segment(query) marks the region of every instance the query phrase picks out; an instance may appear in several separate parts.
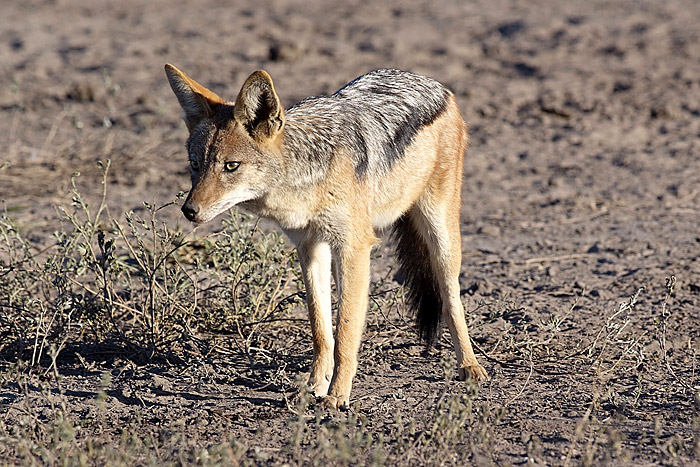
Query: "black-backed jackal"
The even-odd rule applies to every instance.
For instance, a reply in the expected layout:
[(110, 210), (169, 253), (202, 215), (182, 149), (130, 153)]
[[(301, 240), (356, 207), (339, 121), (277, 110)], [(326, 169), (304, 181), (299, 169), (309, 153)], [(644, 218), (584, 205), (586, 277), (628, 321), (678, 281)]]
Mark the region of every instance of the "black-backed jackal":
[[(193, 186), (181, 210), (190, 221), (203, 224), (235, 205), (277, 222), (297, 247), (307, 293), (307, 302), (313, 339), (313, 358), (308, 384), (326, 406), (340, 408), (348, 405), (367, 310), (370, 275), (370, 250), (378, 240), (376, 232), (391, 228), (408, 292), (409, 303), (415, 310), (421, 337), (430, 342), (438, 333), (441, 317), (446, 321), (455, 347), (461, 377), (486, 378), (486, 372), (477, 361), (470, 342), (458, 282), (461, 262), (460, 215), (462, 170), (468, 135), (453, 94), (438, 82), (419, 75), (390, 69), (378, 70), (359, 77), (330, 96), (310, 97), (284, 111), (268, 73), (257, 70), (246, 80), (235, 102), (225, 101), (169, 64), (165, 67), (168, 80), (181, 105), (190, 134), (187, 144)], [(339, 304), (335, 337), (333, 333), (331, 299), (331, 270), (338, 290)]]

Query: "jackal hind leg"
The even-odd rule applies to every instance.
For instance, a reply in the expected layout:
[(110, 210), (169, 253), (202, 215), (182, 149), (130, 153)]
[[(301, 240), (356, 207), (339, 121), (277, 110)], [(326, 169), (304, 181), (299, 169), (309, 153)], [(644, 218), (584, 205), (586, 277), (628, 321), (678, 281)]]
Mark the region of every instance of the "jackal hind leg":
[(306, 299), (311, 327), (313, 344), (313, 358), (308, 383), (311, 390), (316, 396), (326, 396), (333, 375), (333, 350), (334, 344), (332, 324), (331, 293), (331, 253), (330, 246), (324, 242), (310, 240), (300, 243), (297, 248), (306, 290)]
[(461, 238), (459, 224), (459, 197), (448, 199), (446, 204), (441, 204), (429, 198), (421, 200), (412, 210), (412, 219), (425, 240), (430, 252), (430, 260), (433, 271), (438, 281), (440, 294), (442, 301), (442, 315), (448, 327), (456, 354), (460, 379), (472, 378), (477, 381), (487, 379), (487, 373), (477, 360), (469, 336), (464, 309), (461, 301), (459, 278), (461, 263)]

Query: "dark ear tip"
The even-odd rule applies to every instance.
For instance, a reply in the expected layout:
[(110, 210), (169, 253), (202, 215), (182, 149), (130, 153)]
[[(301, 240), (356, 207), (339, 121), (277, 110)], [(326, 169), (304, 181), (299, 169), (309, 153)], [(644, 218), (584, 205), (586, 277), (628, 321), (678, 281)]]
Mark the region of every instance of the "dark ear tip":
[(175, 77), (180, 76), (180, 77), (184, 75), (178, 68), (173, 65), (169, 63), (165, 63), (164, 68), (165, 72), (168, 77)]
[(260, 69), (252, 73), (248, 79), (250, 81), (261, 81), (272, 84), (272, 79), (268, 72), (264, 70)]

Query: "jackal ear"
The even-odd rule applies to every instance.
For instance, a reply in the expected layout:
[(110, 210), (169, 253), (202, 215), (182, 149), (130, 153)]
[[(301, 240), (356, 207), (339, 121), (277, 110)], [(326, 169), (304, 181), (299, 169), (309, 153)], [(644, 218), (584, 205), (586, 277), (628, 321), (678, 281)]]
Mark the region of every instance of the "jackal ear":
[(271, 139), (281, 132), (284, 125), (284, 111), (274, 87), (272, 80), (268, 73), (262, 70), (258, 70), (249, 76), (238, 95), (234, 110), (234, 118), (245, 127), (251, 137), (259, 141)]
[(165, 72), (171, 87), (177, 98), (185, 114), (185, 121), (190, 133), (203, 118), (211, 118), (215, 107), (221, 104), (224, 104), (224, 100), (210, 90), (188, 77), (181, 71), (172, 65), (166, 63), (165, 68)]

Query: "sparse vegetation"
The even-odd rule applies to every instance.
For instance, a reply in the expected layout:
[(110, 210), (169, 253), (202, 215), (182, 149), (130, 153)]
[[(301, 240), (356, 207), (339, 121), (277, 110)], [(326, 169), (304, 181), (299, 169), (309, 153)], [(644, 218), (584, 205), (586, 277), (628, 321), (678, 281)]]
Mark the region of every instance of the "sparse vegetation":
[[(568, 432), (556, 434), (563, 439), (557, 460), (563, 464), (626, 463), (641, 452), (672, 463), (695, 458), (698, 447), (698, 383), (695, 371), (696, 355), (689, 337), (687, 349), (670, 349), (676, 277), (666, 278), (665, 293), (647, 316), (639, 314), (637, 307), (655, 288), (641, 285), (596, 327), (581, 328), (577, 309), (586, 292), (582, 291), (540, 323), (527, 319), (526, 309), (510, 297), (478, 302), (472, 311), (483, 317), (474, 333), (484, 336), (494, 379), (482, 386), (452, 381), (455, 361), (449, 351), (416, 412), (381, 412), (381, 416), (360, 397), (349, 413), (327, 413), (305, 391), (300, 375), (308, 363), (308, 333), (303, 315), (301, 283), (292, 254), (278, 234), (261, 232), (251, 218), (232, 211), (218, 234), (200, 236), (170, 230), (157, 216), (176, 202), (157, 207), (146, 203), (142, 214), (126, 213), (120, 221), (107, 210), (107, 188), (94, 208), (83, 199), (74, 175), (70, 207), (56, 210), (62, 225), (50, 247), (37, 251), (6, 212), (0, 220), (0, 283), (3, 330), (0, 336), (1, 374), (8, 413), (0, 422), (0, 455), (7, 461), (34, 464), (257, 464), (261, 463), (328, 464), (500, 464), (503, 458), (494, 448), (514, 421), (521, 424), (522, 462), (539, 463), (554, 457), (543, 449), (545, 433), (529, 432), (521, 413), (532, 400), (534, 379), (556, 378), (555, 386), (567, 385), (575, 389), (558, 400), (537, 404), (536, 413), (551, 404), (570, 403)], [(274, 417), (281, 422), (268, 427), (245, 424), (247, 437), (217, 431), (215, 440), (193, 434), (186, 414), (156, 423), (144, 421), (153, 403), (138, 393), (153, 389), (130, 383), (132, 379), (152, 378), (161, 392), (174, 394), (178, 376), (189, 379), (192, 367), (228, 381), (278, 393)], [(374, 289), (365, 356), (379, 362), (397, 341), (412, 340), (400, 292), (387, 277)], [(76, 407), (76, 392), (67, 382), (75, 371), (94, 375), (95, 386)], [(117, 425), (109, 412), (109, 400), (136, 405)], [(260, 442), (267, 429), (283, 429), (282, 444)], [(688, 410), (671, 418), (661, 408), (668, 403)], [(644, 430), (630, 430), (624, 420), (634, 420)], [(401, 400), (407, 396), (400, 392), (379, 397)], [(110, 165), (101, 163), (104, 187)], [(234, 374), (219, 369), (228, 364)], [(365, 396), (378, 403), (378, 395)]]

